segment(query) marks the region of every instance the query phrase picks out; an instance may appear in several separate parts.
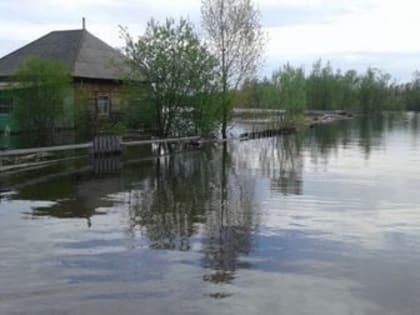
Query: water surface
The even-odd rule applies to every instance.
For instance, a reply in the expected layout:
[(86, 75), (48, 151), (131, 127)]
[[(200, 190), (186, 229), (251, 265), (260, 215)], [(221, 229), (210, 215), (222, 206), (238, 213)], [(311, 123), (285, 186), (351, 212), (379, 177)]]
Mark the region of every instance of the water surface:
[[(297, 135), (230, 143), (227, 147), (219, 146), (164, 158), (130, 163), (110, 162), (94, 169), (80, 165), (68, 165), (22, 175), (1, 176), (0, 219), (0, 314), (382, 314), (420, 314), (420, 116), (410, 114), (397, 117), (362, 118), (319, 127)], [(151, 147), (136, 152), (140, 156), (147, 156)]]

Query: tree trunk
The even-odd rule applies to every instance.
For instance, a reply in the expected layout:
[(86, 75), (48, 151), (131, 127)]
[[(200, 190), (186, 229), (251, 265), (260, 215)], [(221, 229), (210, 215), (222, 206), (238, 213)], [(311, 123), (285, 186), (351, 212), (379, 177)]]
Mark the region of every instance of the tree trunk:
[(226, 102), (224, 102), (223, 109), (222, 126), (222, 131), (221, 129), (222, 134), (222, 138), (225, 139), (227, 138), (227, 106)]

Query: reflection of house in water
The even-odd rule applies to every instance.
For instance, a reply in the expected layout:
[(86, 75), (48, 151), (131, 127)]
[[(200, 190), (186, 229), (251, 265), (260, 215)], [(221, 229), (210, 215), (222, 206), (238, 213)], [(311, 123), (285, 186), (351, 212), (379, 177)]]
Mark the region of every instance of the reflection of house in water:
[(111, 207), (116, 203), (106, 198), (112, 195), (125, 191), (127, 185), (148, 175), (147, 170), (151, 168), (149, 163), (142, 163), (136, 167), (134, 173), (132, 168), (127, 168), (123, 172), (111, 175), (96, 177), (92, 172), (87, 170), (81, 173), (76, 173), (55, 177), (45, 176), (45, 181), (42, 181), (42, 174), (35, 184), (26, 183), (19, 188), (17, 197), (27, 200), (51, 201), (55, 202), (52, 206), (33, 209), (32, 216), (47, 216), (59, 218), (86, 218), (89, 225), (91, 216), (105, 214), (98, 209)]
[(43, 185), (43, 190), (48, 191), (47, 195), (43, 196), (42, 192), (39, 191), (39, 187), (31, 187), (22, 190), (19, 195), (25, 198), (31, 198), (32, 195), (38, 199), (55, 200), (55, 204), (49, 207), (37, 208), (33, 209), (32, 216), (49, 216), (59, 218), (86, 218), (90, 223), (90, 218), (95, 215), (105, 214), (97, 209), (107, 207), (111, 207), (113, 203), (104, 199), (108, 195), (118, 192), (120, 190), (121, 184), (118, 177), (112, 177), (99, 179), (77, 178), (72, 177), (64, 179), (61, 178), (51, 181)]

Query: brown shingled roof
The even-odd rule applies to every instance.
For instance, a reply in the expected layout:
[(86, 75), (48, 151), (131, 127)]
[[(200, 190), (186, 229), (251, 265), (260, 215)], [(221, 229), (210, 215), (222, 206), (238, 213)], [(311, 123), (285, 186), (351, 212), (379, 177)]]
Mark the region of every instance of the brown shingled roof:
[(38, 57), (50, 60), (64, 63), (70, 68), (72, 76), (76, 78), (123, 80), (126, 74), (124, 71), (125, 67), (124, 56), (117, 50), (113, 48), (84, 29), (79, 30), (59, 31), (52, 32), (7, 55), (0, 59), (0, 77), (6, 78), (12, 76), (22, 62), (26, 59), (32, 57)]

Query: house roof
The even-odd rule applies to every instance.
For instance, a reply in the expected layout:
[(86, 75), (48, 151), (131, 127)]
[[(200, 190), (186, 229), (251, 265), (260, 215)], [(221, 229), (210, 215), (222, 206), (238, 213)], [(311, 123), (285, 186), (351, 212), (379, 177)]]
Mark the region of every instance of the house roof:
[(79, 30), (55, 31), (50, 33), (7, 55), (0, 59), (0, 78), (11, 77), (22, 62), (31, 57), (38, 57), (66, 64), (70, 68), (72, 76), (76, 78), (119, 80), (124, 79), (125, 75), (125, 64), (124, 57), (121, 53), (90, 33), (84, 29)]

